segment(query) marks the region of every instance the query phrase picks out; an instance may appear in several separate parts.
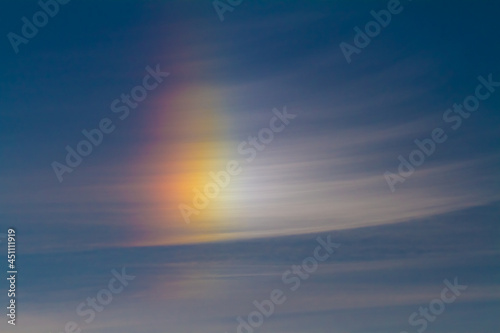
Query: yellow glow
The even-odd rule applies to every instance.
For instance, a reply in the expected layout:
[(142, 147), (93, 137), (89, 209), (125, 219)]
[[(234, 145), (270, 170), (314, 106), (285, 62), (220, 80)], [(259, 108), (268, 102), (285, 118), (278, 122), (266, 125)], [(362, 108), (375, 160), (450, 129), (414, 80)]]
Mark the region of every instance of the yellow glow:
[(164, 119), (157, 120), (152, 125), (155, 129), (159, 128), (162, 132), (155, 149), (151, 152), (149, 165), (155, 166), (152, 170), (156, 175), (149, 189), (149, 196), (155, 204), (152, 220), (152, 227), (159, 231), (160, 242), (167, 243), (193, 242), (218, 240), (220, 236), (216, 236), (219, 231), (222, 219), (220, 207), (220, 196), (209, 200), (209, 205), (204, 209), (200, 209), (197, 215), (191, 215), (191, 224), (186, 224), (179, 209), (179, 204), (184, 204), (194, 208), (193, 201), (195, 194), (193, 188), (203, 192), (206, 184), (212, 182), (209, 176), (209, 172), (223, 169), (227, 160), (226, 144), (224, 140), (226, 128), (225, 123), (217, 104), (216, 93), (209, 88), (191, 87), (175, 93), (174, 101), (166, 99)]

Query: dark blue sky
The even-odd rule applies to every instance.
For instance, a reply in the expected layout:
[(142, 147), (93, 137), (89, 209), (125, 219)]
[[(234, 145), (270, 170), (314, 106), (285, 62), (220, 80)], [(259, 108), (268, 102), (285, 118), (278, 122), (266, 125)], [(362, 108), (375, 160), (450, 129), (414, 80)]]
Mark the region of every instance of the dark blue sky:
[[(273, 288), (285, 288), (279, 276), (293, 264), (311, 256), (317, 235), (330, 235), (343, 245), (297, 292), (287, 294), (287, 301), (255, 332), (416, 332), (419, 326), (408, 325), (408, 316), (440, 295), (444, 280), (456, 278), (471, 286), (425, 330), (442, 333), (494, 332), (498, 325), (499, 187), (500, 71), (500, 5), (495, 1), (400, 1), (398, 13), (364, 47), (356, 44), (356, 33), (374, 19), (370, 12), (386, 11), (393, 1), (233, 1), (232, 11), (224, 11), (222, 22), (212, 1), (111, 1), (73, 0), (65, 4), (48, 1), (54, 13), (33, 37), (23, 36), (24, 16), (30, 23), (41, 9), (38, 1), (26, 0), (1, 4), (0, 29), (4, 36), (0, 46), (0, 189), (0, 234), (14, 226), (19, 234), (20, 294), (19, 324), (15, 328), (1, 321), (2, 331), (62, 332), (67, 321), (83, 322), (75, 310), (82, 301), (106, 287), (113, 271), (125, 266), (137, 277), (85, 328), (85, 332), (236, 332), (239, 317), (253, 311), (252, 302), (268, 297)], [(215, 181), (209, 173), (222, 174), (233, 160), (242, 168), (212, 197), (204, 190)], [(347, 61), (340, 46), (344, 42), (358, 49)], [(12, 32), (28, 42), (12, 47)], [(196, 199), (199, 192), (206, 198), (206, 207)], [(83, 134), (83, 130), (92, 132), (97, 144)], [(103, 120), (112, 131), (103, 132)]]

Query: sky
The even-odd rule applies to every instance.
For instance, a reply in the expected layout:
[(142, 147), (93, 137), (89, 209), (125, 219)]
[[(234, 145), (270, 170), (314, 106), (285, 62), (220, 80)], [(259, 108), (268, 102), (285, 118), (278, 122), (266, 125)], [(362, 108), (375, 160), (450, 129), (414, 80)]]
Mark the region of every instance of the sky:
[(0, 30), (4, 36), (0, 46), (0, 240), (2, 268), (7, 273), (7, 230), (16, 230), (16, 326), (8, 322), (9, 283), (3, 282), (1, 332), (246, 333), (380, 333), (384, 332), (489, 333), (498, 330), (500, 303), (500, 173), (500, 89), (499, 4), (494, 1), (339, 1), (166, 1), (25, 0), (0, 4)]

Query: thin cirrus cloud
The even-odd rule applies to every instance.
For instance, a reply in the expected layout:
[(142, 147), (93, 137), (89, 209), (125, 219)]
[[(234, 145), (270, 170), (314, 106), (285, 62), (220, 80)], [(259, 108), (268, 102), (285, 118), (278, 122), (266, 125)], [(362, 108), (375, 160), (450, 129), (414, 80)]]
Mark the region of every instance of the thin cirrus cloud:
[[(171, 167), (185, 162), (196, 167), (196, 173), (203, 175), (216, 170), (228, 160), (243, 158), (236, 153), (238, 143), (266, 126), (273, 106), (261, 101), (259, 106), (242, 106), (230, 121), (207, 123), (204, 118), (197, 119), (196, 104), (206, 110), (209, 92), (202, 89), (169, 88), (183, 93), (180, 98), (165, 88), (165, 96), (157, 97), (150, 105), (150, 118), (163, 120), (149, 122), (142, 140), (157, 139), (160, 132), (168, 139), (177, 138), (174, 146), (168, 140), (126, 165), (126, 174), (116, 174), (115, 170), (125, 168), (105, 159), (73, 175), (85, 179), (67, 187), (43, 189), (23, 196), (25, 203), (29, 202), (45, 212), (76, 211), (96, 214), (95, 222), (116, 225), (106, 214), (121, 213), (124, 229), (142, 224), (156, 228), (155, 235), (147, 234), (147, 239), (136, 239), (130, 244), (137, 245), (187, 242), (307, 232), (308, 228), (323, 230), (399, 222), (409, 219), (430, 216), (494, 201), (496, 197), (486, 187), (472, 186), (466, 181), (455, 183), (450, 179), (468, 180), (471, 174), (483, 169), (488, 160), (456, 155), (450, 161), (439, 156), (439, 151), (394, 193), (391, 193), (383, 177), (385, 170), (395, 170), (398, 164), (397, 155), (411, 152), (414, 138), (424, 138), (437, 124), (443, 109), (435, 108), (421, 118), (399, 121), (393, 120), (388, 124), (359, 125), (354, 122), (336, 125), (338, 117), (329, 110), (355, 110), (356, 116), (365, 116), (368, 120), (379, 110), (403, 113), (407, 107), (396, 105), (410, 96), (408, 86), (390, 93), (402, 98), (385, 100), (377, 92), (368, 90), (377, 80), (398, 82), (397, 78), (415, 74), (413, 70), (405, 72), (407, 61), (381, 74), (360, 78), (356, 83), (352, 82), (333, 95), (332, 99), (339, 104), (317, 104), (309, 111), (304, 104), (290, 105), (287, 110), (299, 116), (253, 162), (245, 166), (244, 172), (232, 180), (231, 186), (216, 198), (218, 216), (223, 216), (216, 231), (201, 227), (201, 223), (187, 229), (176, 207), (181, 202), (191, 199), (189, 195), (171, 200), (155, 191), (159, 179), (182, 178), (183, 170), (177, 171)], [(229, 85), (211, 96), (241, 96), (244, 90), (248, 92), (264, 90), (285, 79), (276, 76), (265, 80), (239, 86)], [(377, 99), (361, 105), (350, 97), (343, 97), (341, 92), (348, 91), (365, 92)], [(211, 162), (199, 155), (196, 147), (225, 147), (225, 149), (211, 148)], [(224, 111), (224, 106), (211, 97), (213, 116)], [(482, 174), (482, 184), (497, 181), (491, 171)], [(160, 111), (165, 110), (163, 101), (167, 101), (167, 118), (157, 118)], [(328, 130), (321, 125), (313, 127), (319, 118), (330, 125)], [(149, 154), (157, 155), (164, 148), (165, 158), (150, 158)], [(426, 92), (418, 90), (413, 92), (415, 98)], [(208, 179), (195, 183), (201, 189)], [(55, 205), (41, 208), (42, 203), (52, 203)], [(7, 200), (18, 201), (12, 193)], [(187, 119), (185, 110), (189, 110), (193, 114)], [(165, 206), (166, 199), (171, 201), (171, 206)], [(418, 106), (424, 107), (426, 103), (424, 99)], [(189, 153), (188, 146), (193, 146), (193, 153)], [(185, 99), (191, 99), (195, 101), (186, 104)], [(107, 205), (95, 205), (96, 200)], [(181, 112), (182, 116), (177, 116), (172, 112)], [(491, 156), (489, 162), (495, 161), (495, 156)], [(127, 244), (120, 238), (119, 244)], [(198, 120), (200, 125), (189, 121)], [(435, 185), (447, 183), (446, 187)], [(163, 206), (160, 210), (150, 209)], [(186, 142), (184, 149), (181, 142)]]
[[(492, 1), (461, 3), (401, 1), (405, 9), (347, 64), (338, 43), (353, 41), (355, 27), (364, 27), (373, 10), (387, 9), (387, 1), (243, 1), (220, 22), (211, 2), (178, 1), (71, 2), (17, 54), (1, 51), (2, 69), (0, 149), (4, 155), (0, 180), (0, 232), (15, 226), (19, 249), (19, 328), (24, 332), (63, 332), (68, 321), (84, 321), (75, 311), (78, 305), (107, 286), (113, 269), (125, 268), (136, 277), (92, 322), (81, 327), (88, 333), (176, 332), (203, 333), (237, 333), (238, 316), (245, 317), (276, 288), (284, 290), (287, 298), (258, 330), (264, 332), (289, 332), (378, 333), (415, 331), (408, 323), (408, 316), (440, 295), (444, 279), (457, 279), (469, 288), (427, 330), (442, 333), (495, 332), (498, 326), (499, 195), (498, 90), (455, 131), (443, 119), (443, 112), (474, 92), (479, 74), (498, 80), (498, 22)], [(117, 128), (60, 184), (51, 168), (52, 161), (64, 161), (66, 144), (75, 147), (82, 138), (82, 129), (93, 129), (102, 117), (112, 118)], [(229, 160), (240, 160), (243, 170), (187, 225), (177, 206), (192, 203), (194, 189), (203, 190), (213, 172), (221, 171)], [(440, 126), (449, 137), (392, 193), (384, 177), (385, 171), (397, 172), (400, 155), (406, 158), (416, 147), (415, 140), (427, 138)], [(293, 292), (282, 274), (314, 254), (318, 237), (329, 236), (342, 246)], [(112, 102), (141, 83), (148, 65), (171, 74), (121, 121), (109, 106)], [(298, 115), (250, 163), (237, 146), (269, 125), (274, 110)], [(5, 6), (4, 31), (19, 29), (22, 16), (33, 16), (24, 3)]]
[[(6, 203), (13, 203), (3, 211), (10, 216), (21, 213), (31, 217), (42, 213), (56, 225), (76, 224), (58, 214), (73, 211), (83, 215), (73, 221), (88, 219), (90, 225), (107, 224), (111, 228), (118, 228), (118, 219), (135, 240), (109, 239), (107, 244), (166, 244), (305, 232), (309, 228), (323, 230), (398, 222), (483, 204), (496, 199), (491, 186), (472, 185), (467, 181), (478, 174), (481, 184), (496, 184), (497, 180), (488, 164), (497, 161), (494, 153), (464, 155), (452, 150), (462, 145), (470, 130), (464, 127), (446, 143), (449, 151), (441, 153), (441, 146), (395, 193), (391, 193), (383, 177), (384, 171), (397, 169), (399, 155), (406, 155), (414, 149), (413, 139), (426, 137), (434, 127), (442, 125), (441, 115), (460, 95), (447, 96), (442, 93), (449, 81), (436, 70), (446, 61), (435, 57), (429, 50), (407, 55), (399, 54), (398, 59), (384, 66), (382, 61), (367, 71), (364, 63), (358, 67), (345, 65), (336, 43), (327, 43), (326, 33), (308, 48), (295, 48), (294, 43), (282, 38), (290, 32), (310, 29), (327, 24), (328, 15), (317, 7), (298, 14), (292, 10), (276, 20), (272, 14), (259, 21), (248, 18), (241, 6), (242, 17), (223, 29), (218, 25), (209, 25), (198, 34), (188, 29), (184, 38), (169, 38), (175, 47), (166, 48), (155, 58), (172, 74), (161, 88), (154, 92), (126, 124), (77, 170), (71, 176), (71, 183), (57, 187), (50, 183), (50, 170), (31, 176), (24, 171), (17, 171), (26, 181), (17, 188), (6, 178), (3, 183), (14, 191), (4, 194)], [(181, 219), (177, 206), (192, 199), (192, 187), (202, 188), (208, 180), (207, 173), (218, 170), (227, 160), (243, 158), (236, 151), (238, 143), (267, 125), (272, 109), (285, 107), (299, 116), (272, 143), (213, 201), (213, 206), (188, 228)], [(165, 30), (172, 26), (186, 27), (189, 23), (177, 21), (153, 23), (135, 33)], [(249, 50), (243, 47), (258, 42), (258, 34), (248, 34), (249, 27), (269, 34), (262, 48)], [(120, 93), (117, 89), (104, 101), (100, 117), (109, 113), (109, 101)], [(122, 73), (132, 82), (143, 74), (137, 69)], [(192, 22), (205, 23), (206, 17), (196, 10)], [(55, 147), (43, 158), (62, 155)], [(22, 190), (37, 182), (41, 185), (37, 191)], [(491, 112), (486, 101), (481, 113)], [(280, 57), (287, 59), (277, 64), (272, 60)], [(64, 147), (65, 141), (59, 140), (56, 148)], [(152, 33), (151, 42), (160, 38)], [(378, 56), (380, 51), (374, 47), (373, 54)], [(135, 234), (138, 229), (152, 229)], [(473, 142), (481, 142), (480, 134)], [(476, 77), (471, 76), (471, 88)], [(105, 155), (117, 152), (112, 158)]]
[[(499, 293), (492, 291), (498, 271), (495, 267), (498, 258), (497, 227), (494, 223), (499, 205), (479, 208), (393, 226), (382, 226), (339, 231), (331, 233), (332, 239), (341, 244), (339, 251), (326, 262), (320, 264), (317, 271), (301, 283), (300, 288), (293, 293), (282, 280), (283, 272), (310, 255), (316, 245), (315, 235), (272, 238), (271, 242), (264, 239), (183, 246), (154, 247), (138, 249), (103, 249), (79, 253), (59, 253), (50, 256), (35, 254), (25, 257), (26, 270), (25, 325), (29, 328), (38, 323), (55, 330), (69, 320), (82, 321), (74, 311), (78, 304), (104, 287), (109, 278), (109, 271), (117, 265), (127, 266), (127, 272), (137, 276), (122, 294), (117, 295), (111, 306), (97, 316), (94, 322), (85, 326), (86, 331), (112, 330), (132, 330), (137, 324), (138, 318), (143, 318), (141, 329), (146, 332), (153, 332), (166, 325), (171, 329), (182, 329), (189, 323), (191, 329), (212, 332), (236, 331), (236, 316), (244, 316), (255, 308), (251, 302), (264, 300), (272, 289), (279, 288), (286, 292), (287, 300), (265, 324), (264, 328), (284, 330), (287, 325), (294, 324), (293, 332), (300, 332), (302, 325), (309, 324), (319, 328), (334, 324), (337, 331), (345, 326), (356, 332), (371, 330), (382, 324), (379, 317), (383, 316), (390, 326), (402, 330), (408, 325), (407, 318), (422, 305), (439, 296), (443, 280), (458, 277), (459, 282), (469, 287), (458, 300), (435, 325), (464, 325), (463, 329), (476, 324), (476, 314), (488, 315), (494, 313)], [(36, 269), (35, 261), (41, 264), (47, 261), (54, 261), (63, 265), (70, 262), (75, 266), (71, 272), (59, 269), (33, 274)], [(44, 298), (48, 292), (55, 302), (41, 306), (39, 300)], [(353, 325), (344, 315), (364, 318)], [(72, 292), (60, 282), (71, 278)], [(470, 219), (482, 210), (482, 219), (478, 221)], [(34, 278), (39, 282), (37, 288), (29, 284)], [(479, 264), (484, 268), (480, 271), (469, 268)], [(478, 302), (484, 302), (480, 309), (473, 309)], [(88, 262), (98, 254), (100, 260)], [(125, 312), (127, 319), (118, 320)], [(32, 292), (39, 287), (42, 291)]]

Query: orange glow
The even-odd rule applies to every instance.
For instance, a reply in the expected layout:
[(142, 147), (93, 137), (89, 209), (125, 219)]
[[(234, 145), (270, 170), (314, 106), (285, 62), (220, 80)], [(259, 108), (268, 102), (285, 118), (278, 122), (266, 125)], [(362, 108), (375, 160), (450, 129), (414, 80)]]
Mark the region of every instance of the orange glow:
[[(224, 138), (226, 129), (225, 121), (217, 107), (217, 93), (208, 88), (198, 87), (190, 87), (174, 93), (170, 93), (159, 104), (160, 109), (166, 111), (150, 125), (158, 139), (153, 149), (149, 151), (146, 165), (148, 177), (150, 184), (147, 188), (149, 201), (155, 203), (150, 219), (151, 227), (160, 233), (154, 235), (155, 239), (162, 238), (160, 242), (173, 243), (218, 240), (221, 236), (215, 236), (220, 230), (222, 218), (221, 211), (218, 207), (218, 197), (211, 199), (207, 208), (200, 210), (198, 215), (191, 215), (191, 224), (186, 224), (178, 207), (181, 203), (194, 208), (193, 201), (195, 188), (203, 192), (204, 186), (211, 181), (208, 172), (222, 169), (227, 160), (226, 144)], [(161, 235), (161, 230), (165, 230), (165, 235)]]

